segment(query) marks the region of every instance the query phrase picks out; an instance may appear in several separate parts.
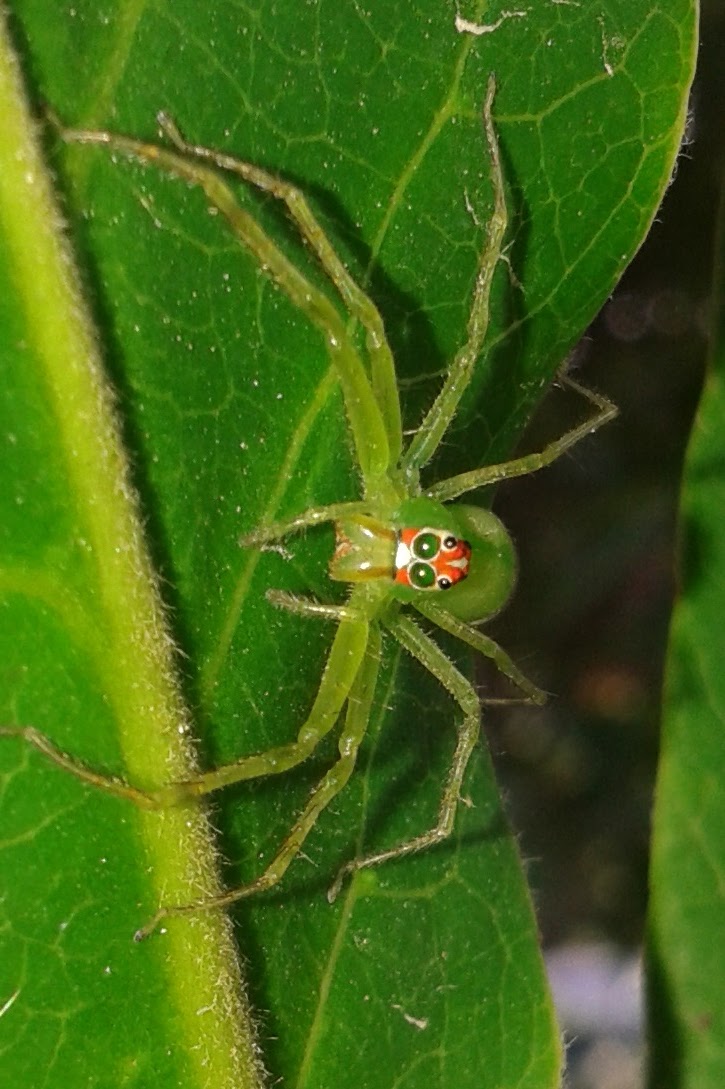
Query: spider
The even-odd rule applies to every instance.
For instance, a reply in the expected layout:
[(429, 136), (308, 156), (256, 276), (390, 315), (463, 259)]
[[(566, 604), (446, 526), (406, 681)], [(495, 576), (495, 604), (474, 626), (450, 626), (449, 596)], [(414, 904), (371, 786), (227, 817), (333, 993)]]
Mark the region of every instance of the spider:
[[(542, 705), (546, 695), (522, 674), (504, 650), (475, 626), (501, 610), (512, 592), (517, 567), (513, 543), (501, 521), (487, 509), (451, 501), (476, 489), (541, 469), (617, 413), (612, 403), (568, 378), (560, 379), (588, 400), (592, 410), (588, 419), (539, 451), (499, 464), (471, 470), (433, 484), (421, 484), (420, 477), (449, 429), (482, 351), (488, 324), (491, 286), (508, 226), (502, 170), (492, 112), (496, 80), (490, 75), (483, 108), (483, 125), (492, 179), (494, 206), (477, 272), (465, 342), (450, 364), (439, 393), (405, 448), (394, 362), (377, 306), (350, 277), (298, 188), (254, 165), (185, 141), (169, 116), (159, 113), (158, 121), (171, 146), (158, 146), (105, 131), (62, 129), (64, 140), (106, 146), (201, 187), (211, 207), (225, 216), (236, 238), (321, 334), (340, 383), (362, 486), (362, 499), (309, 509), (291, 520), (261, 526), (240, 538), (243, 548), (259, 548), (320, 523), (335, 523), (336, 547), (330, 563), (329, 576), (352, 586), (345, 604), (335, 605), (268, 590), (269, 601), (302, 617), (332, 621), (338, 625), (314, 701), (296, 739), (150, 793), (91, 771), (56, 749), (35, 727), (4, 727), (2, 732), (20, 735), (81, 779), (152, 809), (207, 795), (226, 785), (285, 772), (305, 760), (342, 717), (338, 759), (312, 791), (305, 806), (271, 861), (255, 880), (208, 900), (162, 907), (136, 937), (145, 937), (167, 916), (226, 906), (278, 884), (321, 814), (348, 782), (369, 723), (381, 658), (382, 632), (392, 635), (448, 692), (460, 710), (455, 751), (434, 826), (401, 844), (348, 861), (327, 894), (333, 902), (348, 874), (434, 846), (451, 834), (468, 763), (480, 732), (480, 705), (477, 691), (410, 614), (411, 607), (426, 621), (491, 659), (528, 702)], [(359, 350), (338, 307), (289, 261), (225, 183), (221, 175), (228, 173), (280, 200), (364, 337), (364, 353)]]

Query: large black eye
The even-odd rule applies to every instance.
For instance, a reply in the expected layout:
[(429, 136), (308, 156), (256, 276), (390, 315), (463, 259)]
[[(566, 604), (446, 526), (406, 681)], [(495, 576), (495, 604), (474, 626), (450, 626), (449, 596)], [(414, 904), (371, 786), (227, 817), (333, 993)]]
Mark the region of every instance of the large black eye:
[(418, 534), (413, 540), (411, 547), (413, 554), (421, 559), (430, 559), (436, 556), (440, 548), (440, 539), (438, 535), (432, 532), (424, 532)]
[(422, 562), (413, 562), (408, 569), (408, 575), (410, 583), (414, 588), (421, 589), (429, 589), (435, 585), (436, 578), (434, 569), (430, 564)]

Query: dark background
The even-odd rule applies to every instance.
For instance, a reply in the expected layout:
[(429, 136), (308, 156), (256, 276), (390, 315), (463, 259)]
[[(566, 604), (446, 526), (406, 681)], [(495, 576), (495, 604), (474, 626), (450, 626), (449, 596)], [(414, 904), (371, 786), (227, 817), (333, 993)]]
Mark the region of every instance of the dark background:
[[(649, 236), (615, 293), (573, 355), (573, 372), (583, 383), (606, 393), (619, 407), (620, 417), (546, 471), (508, 484), (497, 493), (495, 507), (517, 542), (522, 570), (515, 599), (490, 630), (536, 682), (553, 694), (545, 709), (486, 710), (486, 728), (515, 829), (519, 830), (545, 944), (604, 939), (628, 950), (640, 946), (646, 909), (648, 846), (668, 624), (676, 588), (678, 491), (687, 440), (702, 383), (707, 351), (714, 234), (725, 143), (725, 14), (717, 0), (704, 4), (698, 72), (691, 99), (688, 129), (673, 180)], [(524, 451), (573, 426), (577, 405), (554, 390), (521, 445)], [(486, 675), (480, 679), (487, 688), (497, 682)]]

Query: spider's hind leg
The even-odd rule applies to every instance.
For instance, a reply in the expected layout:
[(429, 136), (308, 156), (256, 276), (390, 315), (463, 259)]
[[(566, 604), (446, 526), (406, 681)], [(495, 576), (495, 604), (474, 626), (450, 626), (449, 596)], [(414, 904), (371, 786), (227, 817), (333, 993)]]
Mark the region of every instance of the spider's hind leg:
[(328, 892), (328, 899), (331, 903), (337, 896), (347, 875), (430, 847), (448, 838), (453, 831), (456, 813), (466, 770), (480, 731), (480, 705), (476, 690), (449, 660), (441, 649), (405, 614), (400, 613), (386, 619), (386, 626), (404, 648), (430, 672), (452, 696), (463, 712), (463, 719), (458, 728), (458, 738), (451, 766), (440, 803), (436, 824), (427, 831), (392, 848), (354, 859), (343, 867)]
[(583, 439), (617, 416), (618, 409), (606, 396), (584, 386), (565, 374), (560, 374), (555, 383), (565, 389), (569, 389), (586, 400), (593, 410), (582, 422), (548, 444), (541, 450), (502, 463), (486, 466), (463, 473), (426, 488), (426, 495), (439, 501), (446, 502), (477, 488), (491, 485), (535, 472), (550, 465)]
[(487, 703), (500, 703), (521, 702), (541, 706), (547, 701), (547, 694), (526, 677), (503, 648), (490, 637), (471, 625), (461, 620), (434, 603), (424, 599), (416, 602), (415, 606), (422, 615), (438, 626), (493, 662), (499, 672), (509, 679), (523, 694), (517, 699), (481, 700)]
[(500, 150), (492, 115), (492, 108), (496, 87), (494, 75), (490, 75), (483, 110), (483, 123), (491, 172), (491, 181), (493, 192), (493, 209), (487, 225), (485, 246), (480, 256), (467, 328), (466, 341), (456, 354), (449, 368), (444, 384), (403, 456), (402, 465), (410, 479), (415, 479), (418, 472), (431, 460), (455, 417), (461, 399), (469, 385), (483, 348), (489, 324), (491, 291), (494, 277), (502, 251), (508, 220), (503, 172)]

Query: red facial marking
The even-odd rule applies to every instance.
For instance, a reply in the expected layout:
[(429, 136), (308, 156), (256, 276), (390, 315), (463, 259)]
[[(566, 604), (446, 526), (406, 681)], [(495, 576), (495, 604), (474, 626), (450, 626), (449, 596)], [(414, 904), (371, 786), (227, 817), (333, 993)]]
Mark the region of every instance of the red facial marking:
[(471, 553), (471, 548), (468, 542), (445, 530), (428, 527), (403, 527), (398, 532), (394, 580), (401, 585), (424, 591), (449, 589), (467, 576)]

